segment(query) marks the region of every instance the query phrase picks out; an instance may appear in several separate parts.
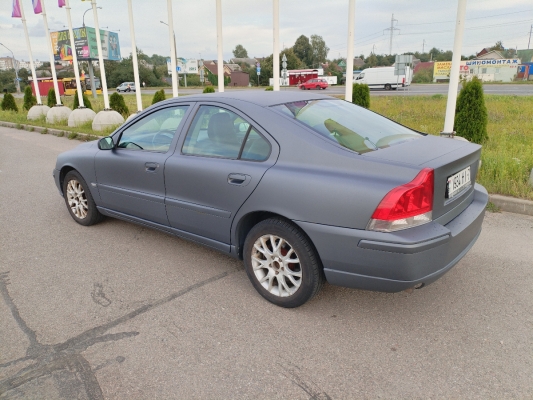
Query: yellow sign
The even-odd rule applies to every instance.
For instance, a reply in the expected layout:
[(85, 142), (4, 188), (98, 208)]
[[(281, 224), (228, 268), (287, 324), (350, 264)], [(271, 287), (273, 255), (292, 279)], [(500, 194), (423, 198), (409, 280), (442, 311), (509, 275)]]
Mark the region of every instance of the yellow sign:
[(447, 61), (443, 62), (435, 62), (434, 65), (434, 79), (435, 77), (444, 78), (449, 77), (451, 69), (452, 62), (450, 61)]

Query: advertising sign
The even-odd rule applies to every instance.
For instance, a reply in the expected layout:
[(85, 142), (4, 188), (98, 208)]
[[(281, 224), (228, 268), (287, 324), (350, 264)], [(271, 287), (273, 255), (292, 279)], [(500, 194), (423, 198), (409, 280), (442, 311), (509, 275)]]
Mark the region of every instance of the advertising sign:
[[(434, 62), (434, 73), (433, 75), (434, 79), (448, 79), (450, 75), (452, 62), (450, 61), (443, 62)], [(469, 71), (469, 67), (466, 65), (466, 61), (460, 61), (460, 73), (466, 73)]]
[[(176, 69), (179, 74), (198, 74), (198, 59), (188, 59), (177, 57), (177, 67)], [(171, 59), (167, 57), (167, 69), (169, 74), (171, 74)]]
[[(79, 28), (73, 29), (75, 48), (76, 53), (79, 60), (98, 59), (98, 53), (95, 29), (90, 27)], [(50, 33), (52, 43), (54, 50), (54, 58), (57, 60), (63, 60), (65, 61), (72, 60), (72, 49), (70, 43), (70, 38), (68, 29)], [(100, 30), (102, 49), (102, 55), (105, 60), (110, 60), (117, 61), (121, 60), (120, 47), (119, 41), (117, 33), (104, 30)]]

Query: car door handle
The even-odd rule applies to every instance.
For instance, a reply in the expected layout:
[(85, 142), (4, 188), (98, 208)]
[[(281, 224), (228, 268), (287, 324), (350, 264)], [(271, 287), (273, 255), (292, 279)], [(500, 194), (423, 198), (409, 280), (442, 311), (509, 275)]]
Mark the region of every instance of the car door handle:
[(251, 180), (251, 176), (243, 174), (232, 173), (228, 175), (228, 183), (234, 185), (246, 186), (250, 181)]
[(156, 170), (159, 166), (159, 164), (154, 162), (145, 162), (146, 172), (155, 172)]

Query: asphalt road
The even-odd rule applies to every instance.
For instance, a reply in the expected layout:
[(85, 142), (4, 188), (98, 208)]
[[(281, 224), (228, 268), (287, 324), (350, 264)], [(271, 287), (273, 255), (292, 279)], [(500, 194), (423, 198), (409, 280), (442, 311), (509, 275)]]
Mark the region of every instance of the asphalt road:
[[(386, 96), (421, 95), (448, 94), (448, 84), (414, 84), (409, 87), (396, 90), (372, 89), (370, 92), (372, 96)], [(483, 87), (485, 94), (506, 95), (533, 96), (533, 84), (485, 84)], [(325, 90), (320, 92), (324, 94), (345, 94), (345, 86), (331, 86)], [(203, 91), (200, 89), (185, 88), (179, 87), (179, 94), (197, 94)], [(144, 89), (141, 93), (150, 94), (154, 94), (156, 90), (150, 89)], [(226, 90), (264, 90), (255, 88), (246, 88), (232, 89), (230, 88)], [(281, 90), (301, 90), (294, 87), (288, 88), (281, 88)], [(122, 93), (120, 94), (135, 95), (132, 91), (131, 93)], [(171, 88), (167, 88), (166, 92), (171, 93)]]
[(524, 399), (533, 397), (533, 218), (509, 213), (487, 214), (480, 240), (459, 264), (434, 284), (412, 293), (387, 294), (347, 289), (326, 285), (320, 295), (302, 307), (290, 310), (278, 308), (263, 300), (250, 285), (240, 262), (195, 244), (112, 218), (88, 229), (73, 222), (51, 179), (57, 153), (75, 147), (79, 142), (31, 132), (0, 127), (0, 399), (318, 399), (393, 398), (511, 398)]

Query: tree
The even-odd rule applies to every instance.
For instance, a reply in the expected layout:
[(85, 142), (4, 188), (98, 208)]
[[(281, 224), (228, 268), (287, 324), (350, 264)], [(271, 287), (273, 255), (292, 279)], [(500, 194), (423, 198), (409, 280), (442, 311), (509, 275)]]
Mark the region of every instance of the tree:
[(5, 93), (4, 97), (0, 105), (0, 108), (4, 111), (13, 111), (18, 112), (18, 108), (16, 104), (14, 96), (10, 93)]
[(238, 44), (233, 51), (233, 54), (235, 58), (248, 58), (248, 54), (246, 49), (240, 44)]
[[(88, 97), (84, 94), (83, 93), (82, 97), (84, 105), (86, 108), (93, 109), (92, 105)], [(72, 109), (74, 110), (78, 108), (80, 106), (79, 102), (78, 95), (76, 92), (74, 95), (74, 100)]]
[(26, 86), (24, 92), (23, 109), (27, 110), (27, 111), (32, 107), (37, 104), (37, 101), (35, 96), (33, 96), (32, 90), (30, 86)]
[(352, 103), (368, 109), (370, 106), (370, 95), (369, 86), (365, 84), (353, 84)]
[(494, 46), (490, 47), (490, 50), (494, 50), (501, 51), (505, 50), (504, 45), (503, 47), (502, 41), (497, 41)]
[(485, 142), (487, 138), (487, 125), (488, 115), (484, 100), (483, 90), (481, 82), (476, 76), (469, 82), (465, 82), (458, 96), (455, 114), (455, 121), (454, 130), (459, 135), (475, 143), (481, 144)]
[(55, 89), (51, 88), (50, 88), (47, 95), (47, 106), (51, 108), (55, 106), (56, 104)]
[(311, 35), (311, 39), (310, 44), (311, 48), (312, 60), (311, 67), (318, 67), (320, 63), (326, 62), (327, 55), (330, 49), (327, 46), (322, 36), (316, 35)]
[(293, 47), (294, 54), (303, 62), (304, 66), (310, 66), (312, 63), (312, 48), (308, 38), (304, 35), (300, 35), (302, 36), (298, 37)]
[(163, 88), (160, 90), (155, 92), (154, 97), (153, 95), (152, 105), (158, 103), (156, 102), (164, 101), (166, 98), (166, 96)]
[(125, 103), (124, 98), (123, 96), (115, 92), (110, 97), (110, 108), (118, 112), (124, 116), (126, 116), (129, 114), (129, 110)]

